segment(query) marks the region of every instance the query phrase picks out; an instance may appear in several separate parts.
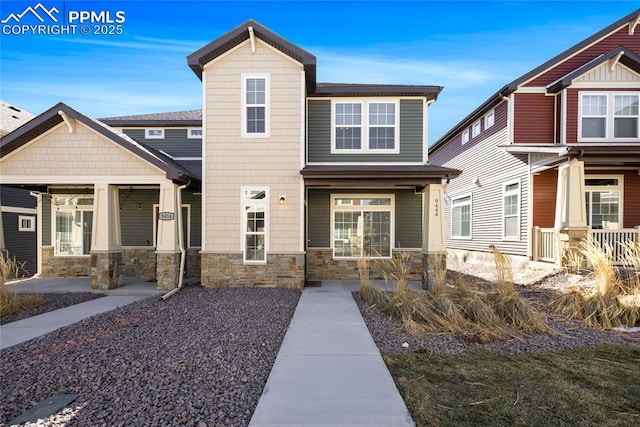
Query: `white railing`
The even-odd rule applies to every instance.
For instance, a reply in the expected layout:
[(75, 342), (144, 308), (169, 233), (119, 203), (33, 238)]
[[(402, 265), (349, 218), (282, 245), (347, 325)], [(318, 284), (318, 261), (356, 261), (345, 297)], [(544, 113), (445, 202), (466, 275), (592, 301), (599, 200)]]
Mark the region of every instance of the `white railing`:
[(533, 236), (534, 240), (533, 245), (533, 259), (536, 260), (557, 263), (559, 260), (559, 249), (558, 234), (555, 229), (534, 227), (534, 231)]
[(621, 264), (622, 255), (624, 254), (624, 246), (620, 243), (633, 242), (640, 243), (640, 226), (628, 229), (611, 230), (599, 229), (595, 230), (589, 229), (589, 235), (603, 248), (608, 245), (612, 248), (614, 264)]

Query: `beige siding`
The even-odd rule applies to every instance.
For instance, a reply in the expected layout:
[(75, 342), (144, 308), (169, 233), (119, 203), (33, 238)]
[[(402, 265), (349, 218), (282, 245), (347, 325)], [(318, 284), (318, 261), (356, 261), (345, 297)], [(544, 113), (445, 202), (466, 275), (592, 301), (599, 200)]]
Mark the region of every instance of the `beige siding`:
[(640, 81), (640, 76), (621, 64), (617, 64), (612, 73), (608, 63), (608, 61), (576, 79), (577, 82), (597, 82), (614, 81), (618, 82), (623, 81), (632, 82), (636, 82)]
[[(205, 213), (204, 251), (241, 252), (241, 207), (240, 186), (268, 186), (270, 191), (269, 251), (274, 254), (301, 251), (301, 212), (304, 203), (300, 198), (301, 179), (300, 174), (302, 130), (301, 126), (303, 86), (301, 65), (260, 41), (256, 39), (256, 51), (252, 54), (248, 41), (207, 65), (203, 77), (205, 88), (205, 131), (204, 152), (206, 168), (203, 175), (206, 183), (203, 199)], [(269, 74), (269, 87), (270, 133), (268, 138), (241, 138), (242, 74)], [(283, 207), (277, 203), (281, 195), (286, 196), (286, 203)]]
[(67, 125), (62, 123), (50, 132), (28, 144), (14, 153), (1, 160), (0, 167), (3, 175), (8, 176), (28, 175), (33, 176), (50, 176), (52, 183), (56, 181), (54, 177), (73, 176), (88, 176), (87, 182), (92, 182), (94, 177), (103, 176), (153, 176), (164, 177), (164, 173), (127, 150), (82, 124), (78, 121), (74, 133), (69, 133)]

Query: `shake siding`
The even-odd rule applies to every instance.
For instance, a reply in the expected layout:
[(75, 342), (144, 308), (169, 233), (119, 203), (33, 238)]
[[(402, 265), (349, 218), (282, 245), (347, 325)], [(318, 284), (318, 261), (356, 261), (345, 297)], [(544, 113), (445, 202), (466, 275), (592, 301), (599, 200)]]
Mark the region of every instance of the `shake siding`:
[(525, 86), (538, 87), (544, 87), (562, 77), (595, 58), (601, 54), (605, 54), (620, 46), (624, 46), (634, 52), (640, 52), (640, 32), (636, 31), (634, 35), (629, 35), (628, 30), (628, 25), (624, 25), (621, 29), (617, 30), (607, 37), (589, 47), (565, 61), (555, 66), (550, 69), (526, 84)]
[[(248, 41), (206, 66), (203, 81), (205, 88), (206, 140), (204, 148), (206, 159), (206, 169), (204, 179), (207, 183), (203, 199), (206, 212), (205, 245), (207, 251), (240, 252), (242, 235), (241, 222), (241, 186), (270, 187), (269, 228), (269, 251), (273, 253), (300, 252), (300, 209), (304, 208), (300, 195), (300, 143), (303, 131), (300, 126), (302, 114), (301, 101), (304, 90), (302, 83), (302, 66), (256, 39), (256, 53), (251, 53)], [(242, 73), (253, 74), (269, 74), (270, 138), (242, 138), (241, 133)], [(282, 194), (286, 197), (286, 204), (282, 206), (277, 203)]]
[(395, 194), (395, 248), (412, 249), (421, 248), (422, 242), (422, 194), (415, 194), (413, 190), (404, 190), (382, 189), (372, 190), (350, 189), (308, 189), (308, 207), (307, 211), (308, 221), (307, 235), (309, 248), (331, 248), (331, 204), (330, 194)]
[[(369, 162), (423, 162), (424, 128), (423, 124), (424, 101), (420, 99), (400, 99), (399, 136), (400, 154), (363, 154), (359, 153), (351, 154), (331, 154), (331, 147), (333, 143), (331, 139), (331, 100), (308, 100), (308, 162), (313, 163), (344, 162), (350, 163)], [(363, 140), (363, 144), (369, 143)]]
[(557, 169), (550, 169), (537, 174), (533, 175), (533, 217), (532, 226), (537, 226), (543, 228), (553, 228), (555, 224), (555, 212), (557, 192), (557, 180), (558, 174)]
[(514, 134), (514, 143), (553, 143), (554, 119), (554, 97), (536, 93), (515, 93), (515, 104), (514, 121), (515, 125)]
[(123, 129), (124, 133), (137, 141), (145, 144), (155, 149), (163, 151), (174, 157), (201, 157), (202, 153), (202, 139), (191, 139), (187, 138), (187, 128), (182, 129), (165, 129), (165, 139), (145, 139), (145, 129)]
[(55, 176), (86, 176), (89, 183), (99, 176), (156, 176), (160, 178), (166, 177), (164, 172), (90, 129), (78, 121), (75, 133), (70, 134), (66, 125), (62, 123), (45, 136), (28, 144), (23, 148), (0, 160), (0, 165), (3, 175), (12, 176), (23, 175), (25, 170), (38, 171), (33, 175), (46, 176), (50, 182), (56, 183)]
[[(447, 244), (449, 248), (458, 249), (487, 251), (490, 244), (495, 245), (504, 252), (512, 254), (526, 255), (529, 224), (527, 217), (528, 207), (529, 175), (526, 155), (512, 155), (497, 146), (507, 143), (507, 130), (503, 123), (502, 128), (491, 136), (477, 143), (463, 145), (464, 151), (458, 154), (455, 147), (444, 147), (429, 157), (433, 163), (444, 166), (463, 170), (463, 174), (453, 180), (445, 188), (445, 211)], [(503, 184), (516, 179), (520, 179), (520, 241), (502, 240)], [(472, 194), (472, 239), (451, 239), (451, 200), (467, 194)], [(473, 183), (477, 176), (480, 185)], [(461, 151), (458, 145), (457, 151)]]

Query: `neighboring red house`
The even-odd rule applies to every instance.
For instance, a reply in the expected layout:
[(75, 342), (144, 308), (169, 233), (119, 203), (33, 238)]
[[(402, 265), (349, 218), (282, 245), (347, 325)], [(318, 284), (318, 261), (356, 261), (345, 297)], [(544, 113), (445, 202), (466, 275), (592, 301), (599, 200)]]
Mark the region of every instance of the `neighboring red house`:
[(617, 242), (638, 239), (640, 219), (640, 8), (503, 87), (437, 141), (429, 150), (429, 161), (439, 165), (465, 170), (463, 174), (446, 187), (447, 243), (449, 248), (467, 250), (486, 250), (491, 243), (507, 253), (559, 262), (568, 246), (574, 247), (589, 233), (601, 241)]

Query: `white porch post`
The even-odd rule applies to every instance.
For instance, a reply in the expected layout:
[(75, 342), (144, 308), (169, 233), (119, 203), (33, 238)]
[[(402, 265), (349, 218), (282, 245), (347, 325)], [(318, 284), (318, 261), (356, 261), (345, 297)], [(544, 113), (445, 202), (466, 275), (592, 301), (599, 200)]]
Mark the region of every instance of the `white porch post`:
[(159, 218), (157, 226), (156, 255), (157, 264), (156, 271), (157, 287), (161, 290), (169, 290), (177, 287), (180, 270), (180, 254), (178, 220), (179, 210), (177, 192), (179, 187), (170, 181), (166, 181), (160, 185), (159, 208), (159, 212), (163, 214), (161, 219)]
[(441, 184), (431, 184), (426, 187), (423, 198), (423, 227), (422, 250), (423, 272), (423, 288), (428, 289), (432, 289), (444, 285), (446, 277), (446, 260), (447, 252), (445, 236), (445, 225), (443, 208), (444, 192), (444, 186)]
[(93, 227), (91, 241), (91, 259), (92, 289), (110, 289), (119, 286), (122, 280), (122, 252), (118, 187), (104, 183), (94, 184)]
[(560, 253), (558, 257), (560, 264), (564, 263), (564, 255), (570, 252), (575, 252), (579, 250), (580, 243), (587, 237), (588, 232), (587, 219), (586, 217), (587, 213), (585, 201), (585, 183), (584, 162), (575, 159), (567, 163), (560, 165), (558, 169), (558, 175), (555, 222), (555, 226), (560, 242)]

